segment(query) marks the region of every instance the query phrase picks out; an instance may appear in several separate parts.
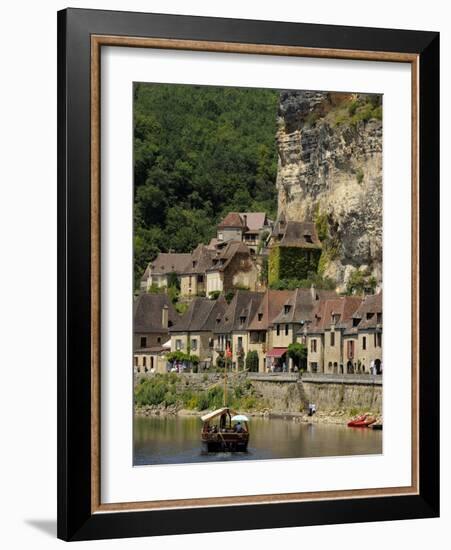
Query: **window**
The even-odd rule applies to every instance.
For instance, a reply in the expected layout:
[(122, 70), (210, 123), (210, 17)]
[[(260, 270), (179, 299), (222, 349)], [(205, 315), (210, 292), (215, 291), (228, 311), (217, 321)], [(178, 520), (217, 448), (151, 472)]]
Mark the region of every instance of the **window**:
[(382, 313), (378, 312), (380, 313), (377, 313), (377, 323), (380, 324), (382, 323)]
[(262, 321), (263, 315), (263, 313), (258, 313), (258, 321)]
[(137, 366), (138, 366), (138, 357), (136, 356), (134, 356), (134, 365)]
[(382, 333), (379, 332), (374, 334), (374, 343), (375, 347), (381, 347), (382, 345)]
[(218, 240), (222, 241), (223, 239), (223, 233), (218, 233)]
[(276, 333), (278, 337), (280, 334), (280, 326), (278, 323), (276, 326)]
[(241, 351), (243, 348), (243, 339), (240, 335), (240, 337), (238, 337), (238, 351)]
[(357, 327), (359, 323), (360, 319), (358, 318), (354, 318), (352, 319), (353, 327)]
[(347, 354), (349, 359), (352, 359), (354, 356), (354, 341), (350, 340), (347, 344)]
[(367, 312), (366, 317), (367, 320), (369, 320), (373, 318), (374, 314), (373, 312)]
[(311, 352), (316, 353), (317, 349), (317, 341), (316, 339), (312, 339), (311, 342)]
[(176, 350), (178, 351), (182, 349), (182, 341), (179, 339), (177, 339), (176, 342)]
[(246, 317), (244, 316), (240, 316), (240, 324), (244, 325), (243, 324), (245, 323), (246, 319)]
[(364, 337), (366, 336), (362, 337), (362, 349), (365, 350), (367, 349), (366, 342), (366, 337)]
[(284, 308), (284, 313), (285, 315), (288, 314), (291, 308), (291, 306), (289, 305), (285, 305)]
[(204, 281), (204, 276), (202, 275), (198, 275), (197, 278), (197, 282), (199, 283), (203, 283)]
[(289, 332), (289, 325), (287, 324), (285, 324), (285, 335), (288, 336)]
[(143, 356), (143, 358), (142, 363), (145, 368), (146, 366), (147, 360), (146, 356)]
[(140, 347), (142, 348), (146, 348), (147, 346), (147, 337), (140, 337)]
[(335, 346), (335, 332), (331, 332), (330, 335), (330, 346)]
[(192, 339), (191, 342), (191, 349), (192, 351), (196, 351), (197, 349), (197, 339)]
[(310, 243), (314, 242), (312, 240), (312, 236), (308, 233), (304, 235), (305, 242)]
[(160, 344), (161, 344), (161, 337), (158, 337), (157, 339), (157, 343)]

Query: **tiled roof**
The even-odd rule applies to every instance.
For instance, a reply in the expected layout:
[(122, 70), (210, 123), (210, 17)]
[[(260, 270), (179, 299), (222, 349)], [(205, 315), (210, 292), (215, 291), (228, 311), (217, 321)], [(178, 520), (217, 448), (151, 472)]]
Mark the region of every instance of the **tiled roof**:
[(291, 290), (273, 290), (269, 289), (265, 293), (255, 314), (248, 326), (248, 330), (267, 330), (271, 324), (273, 319), (279, 314), (283, 305), (292, 295), (295, 292)]
[(212, 265), (212, 259), (216, 253), (212, 250), (211, 250), (204, 245), (203, 244), (199, 244), (189, 257), (189, 259), (184, 268), (182, 274), (194, 274), (198, 273), (202, 274), (206, 272)]
[[(379, 294), (365, 296), (361, 302), (360, 307), (357, 309), (355, 317), (361, 318), (356, 329), (361, 330), (374, 329), (382, 325), (382, 311), (383, 305), (382, 292), (377, 293)], [(379, 315), (379, 321), (378, 318), (378, 313)]]
[[(214, 332), (219, 333), (227, 333), (240, 330), (247, 330), (250, 322), (254, 316), (265, 294), (257, 292), (237, 290), (232, 300), (228, 306), (221, 320), (221, 322), (216, 325)], [(240, 318), (244, 318), (244, 322), (242, 323)]]
[(318, 290), (314, 288), (307, 289), (305, 288), (296, 288), (290, 297), (283, 305), (278, 315), (272, 320), (272, 324), (291, 323), (302, 323), (310, 320), (312, 316), (314, 308), (319, 300), (329, 298), (336, 296), (336, 292), (332, 291)]
[(266, 212), (240, 212), (239, 214), (244, 223), (250, 232), (259, 232), (262, 228), (266, 226)]
[(235, 228), (246, 229), (251, 232), (257, 232), (266, 226), (267, 221), (266, 212), (231, 212), (219, 223), (218, 228)]
[(180, 274), (183, 270), (187, 263), (191, 255), (192, 254), (186, 253), (159, 253), (158, 255), (149, 265), (152, 274), (164, 274), (175, 273)]
[(208, 271), (221, 271), (225, 270), (235, 255), (239, 253), (244, 255), (250, 258), (250, 253), (248, 248), (245, 244), (240, 241), (231, 240), (227, 242), (227, 245), (223, 248), (219, 250), (213, 255), (212, 260), (212, 264)]
[(227, 303), (222, 295), (216, 300), (212, 300), (200, 297), (194, 299), (190, 304), (189, 308), (176, 324), (170, 329), (170, 333), (183, 332), (200, 332), (205, 331), (212, 332), (218, 323), (218, 319), (221, 319), (227, 306)]
[(141, 293), (135, 300), (133, 305), (134, 333), (161, 333), (167, 332), (167, 328), (162, 326), (162, 310), (165, 305), (168, 309), (168, 320), (170, 325), (175, 323), (179, 318), (171, 302), (166, 294)]
[(362, 300), (360, 297), (352, 296), (344, 296), (331, 299), (322, 299), (316, 306), (312, 315), (312, 321), (308, 324), (307, 333), (320, 333), (330, 329), (335, 317), (335, 327), (339, 329), (343, 329), (347, 330), (352, 328), (352, 319), (353, 315), (359, 307)]
[(238, 212), (231, 212), (226, 215), (226, 217), (218, 224), (218, 228), (240, 228), (240, 229), (245, 227), (243, 220)]
[(321, 248), (321, 243), (318, 236), (315, 224), (312, 222), (303, 222), (291, 221), (285, 222), (283, 218), (276, 221), (272, 236), (276, 239), (276, 243), (280, 246), (310, 248)]

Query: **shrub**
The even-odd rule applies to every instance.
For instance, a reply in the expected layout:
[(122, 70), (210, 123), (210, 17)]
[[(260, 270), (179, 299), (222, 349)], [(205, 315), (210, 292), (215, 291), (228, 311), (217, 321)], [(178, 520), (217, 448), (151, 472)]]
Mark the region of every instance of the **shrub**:
[(217, 290), (213, 291), (212, 290), (209, 294), (209, 298), (212, 300), (218, 300), (216, 299), (220, 296), (221, 292)]

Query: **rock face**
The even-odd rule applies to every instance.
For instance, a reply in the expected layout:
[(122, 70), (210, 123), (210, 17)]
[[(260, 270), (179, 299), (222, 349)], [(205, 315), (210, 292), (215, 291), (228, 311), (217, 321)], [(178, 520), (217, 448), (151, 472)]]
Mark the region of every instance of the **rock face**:
[(382, 120), (371, 115), (353, 116), (357, 104), (361, 114), (371, 104), (365, 102), (369, 96), (299, 91), (282, 91), (280, 98), (277, 140), (279, 159), (277, 181), (279, 214), (285, 214), (287, 220), (314, 221), (321, 217), (327, 223), (328, 242), (333, 244), (322, 262), (322, 275), (331, 277), (337, 281), (340, 288), (344, 288), (351, 273), (356, 269), (364, 270), (375, 278), (380, 287), (382, 280)]

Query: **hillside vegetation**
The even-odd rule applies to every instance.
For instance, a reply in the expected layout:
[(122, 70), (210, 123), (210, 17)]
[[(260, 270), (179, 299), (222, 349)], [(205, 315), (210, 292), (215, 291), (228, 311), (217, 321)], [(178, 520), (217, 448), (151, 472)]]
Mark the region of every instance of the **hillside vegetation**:
[(215, 226), (222, 216), (231, 211), (265, 211), (271, 216), (276, 216), (277, 200), (275, 184), (277, 170), (276, 121), (279, 93), (273, 90), (138, 83), (134, 86), (134, 232), (135, 283), (139, 280), (147, 263), (160, 251), (188, 252), (200, 242), (208, 242), (215, 232)]

